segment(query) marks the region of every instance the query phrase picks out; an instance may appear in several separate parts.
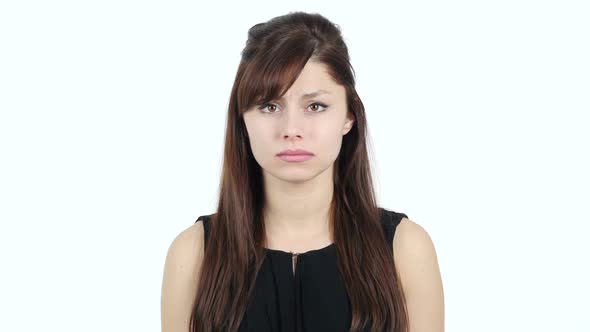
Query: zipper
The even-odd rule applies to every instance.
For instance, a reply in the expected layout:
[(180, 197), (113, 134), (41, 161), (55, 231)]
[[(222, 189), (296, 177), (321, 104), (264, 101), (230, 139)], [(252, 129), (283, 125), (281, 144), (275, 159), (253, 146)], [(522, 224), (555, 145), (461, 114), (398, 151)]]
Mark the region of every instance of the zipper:
[(297, 260), (298, 256), (300, 253), (289, 252), (292, 254), (293, 273), (293, 275), (295, 275), (295, 271), (297, 263)]
[[(297, 281), (294, 278), (295, 303), (294, 307), (295, 313), (294, 311), (295, 317), (295, 331), (297, 332), (301, 332), (302, 330), (302, 326), (300, 325), (302, 317), (301, 318), (300, 299), (301, 294), (300, 291), (301, 291), (298, 287)], [(292, 256), (293, 270), (293, 276), (295, 276), (296, 272), (297, 262), (298, 264), (298, 257), (301, 253), (290, 252)]]

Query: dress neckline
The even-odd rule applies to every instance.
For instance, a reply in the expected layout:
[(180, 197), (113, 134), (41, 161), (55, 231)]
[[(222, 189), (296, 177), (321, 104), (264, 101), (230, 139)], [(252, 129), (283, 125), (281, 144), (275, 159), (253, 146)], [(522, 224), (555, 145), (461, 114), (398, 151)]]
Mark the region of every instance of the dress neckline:
[(297, 254), (299, 257), (304, 256), (309, 256), (323, 253), (333, 249), (335, 247), (335, 243), (332, 243), (328, 245), (318, 249), (315, 249), (309, 250), (305, 252), (295, 253), (281, 250), (277, 249), (266, 248), (266, 247), (263, 248), (266, 252), (274, 254), (291, 256), (295, 254)]

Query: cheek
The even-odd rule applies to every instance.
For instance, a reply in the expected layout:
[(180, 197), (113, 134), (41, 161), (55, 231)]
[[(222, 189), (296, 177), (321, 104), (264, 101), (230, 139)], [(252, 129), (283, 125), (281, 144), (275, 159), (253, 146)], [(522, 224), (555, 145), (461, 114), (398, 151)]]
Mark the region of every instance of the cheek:
[(260, 163), (265, 159), (272, 158), (273, 153), (272, 134), (270, 130), (262, 128), (250, 128), (249, 135), (250, 147), (254, 156), (256, 160)]
[(331, 160), (336, 158), (340, 150), (341, 145), (342, 141), (341, 127), (331, 126), (324, 126), (323, 130), (319, 131), (318, 142), (322, 151), (322, 155)]

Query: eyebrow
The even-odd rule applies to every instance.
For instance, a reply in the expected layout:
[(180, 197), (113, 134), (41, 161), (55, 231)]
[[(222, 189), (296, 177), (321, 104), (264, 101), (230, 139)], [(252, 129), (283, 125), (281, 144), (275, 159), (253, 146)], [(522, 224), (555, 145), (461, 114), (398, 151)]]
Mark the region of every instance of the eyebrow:
[[(330, 92), (325, 90), (318, 90), (313, 92), (307, 93), (302, 95), (301, 98), (302, 99), (312, 98), (317, 96), (321, 94), (330, 94)], [(283, 100), (283, 97), (280, 97), (279, 100)]]

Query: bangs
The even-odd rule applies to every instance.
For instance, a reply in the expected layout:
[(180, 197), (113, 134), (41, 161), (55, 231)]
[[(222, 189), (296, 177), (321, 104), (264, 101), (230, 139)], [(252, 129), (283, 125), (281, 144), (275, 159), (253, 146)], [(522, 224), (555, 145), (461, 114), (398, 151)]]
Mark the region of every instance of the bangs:
[(252, 107), (256, 105), (282, 97), (295, 81), (312, 55), (314, 50), (314, 44), (307, 42), (294, 40), (289, 43), (272, 47), (267, 51), (255, 56), (251, 61), (245, 63), (245, 71), (238, 87), (238, 111), (240, 115)]

